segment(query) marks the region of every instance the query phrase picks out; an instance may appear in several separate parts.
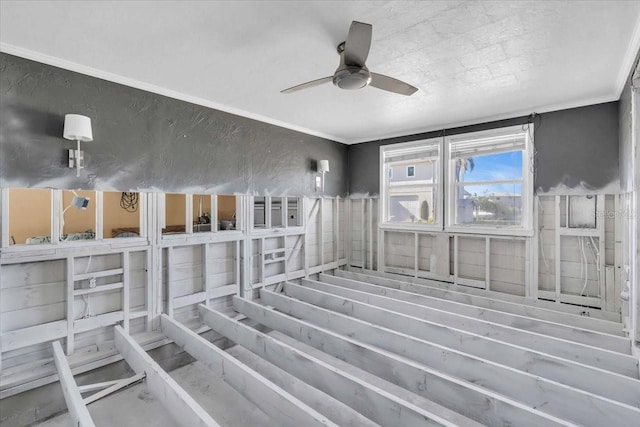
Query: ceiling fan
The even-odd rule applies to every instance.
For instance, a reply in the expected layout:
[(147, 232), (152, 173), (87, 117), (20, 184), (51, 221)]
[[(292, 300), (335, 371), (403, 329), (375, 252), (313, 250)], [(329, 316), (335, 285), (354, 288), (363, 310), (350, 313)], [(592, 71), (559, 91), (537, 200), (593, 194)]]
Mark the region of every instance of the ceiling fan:
[(282, 90), (281, 93), (287, 94), (326, 83), (331, 82), (337, 87), (350, 90), (359, 89), (369, 86), (395, 93), (409, 96), (416, 92), (417, 88), (397, 79), (369, 71), (365, 64), (370, 49), (372, 36), (372, 25), (356, 21), (352, 21), (346, 41), (341, 43), (337, 46), (337, 51), (340, 56), (340, 63), (333, 76), (326, 77), (298, 85)]

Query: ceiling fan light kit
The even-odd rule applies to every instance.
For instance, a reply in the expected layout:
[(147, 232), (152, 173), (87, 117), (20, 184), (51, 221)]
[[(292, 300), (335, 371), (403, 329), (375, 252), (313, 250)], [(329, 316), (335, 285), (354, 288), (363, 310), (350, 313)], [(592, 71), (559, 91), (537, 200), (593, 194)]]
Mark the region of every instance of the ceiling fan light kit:
[(351, 90), (361, 89), (369, 85), (376, 88), (394, 93), (410, 96), (419, 89), (399, 80), (383, 75), (370, 72), (365, 64), (371, 46), (372, 28), (371, 24), (362, 23), (357, 21), (352, 21), (346, 42), (340, 43), (337, 47), (337, 51), (340, 56), (340, 63), (333, 76), (326, 77), (291, 87), (280, 92), (286, 94), (331, 82), (340, 89)]

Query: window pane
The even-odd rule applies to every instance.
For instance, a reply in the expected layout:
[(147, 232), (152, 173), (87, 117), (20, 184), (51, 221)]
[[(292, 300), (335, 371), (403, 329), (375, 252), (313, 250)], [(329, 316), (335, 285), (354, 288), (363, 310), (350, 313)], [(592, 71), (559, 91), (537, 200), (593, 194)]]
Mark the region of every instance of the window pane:
[(236, 230), (236, 196), (232, 195), (219, 195), (217, 201), (218, 214), (219, 230)]
[(509, 184), (477, 185), (456, 186), (455, 213), (456, 224), (469, 225), (504, 226), (517, 226), (522, 224), (522, 186), (519, 182)]
[(139, 193), (127, 192), (103, 192), (103, 238), (115, 238), (136, 237), (140, 235)]
[(35, 189), (12, 189), (9, 189), (9, 244), (35, 244), (50, 243), (51, 235), (51, 215), (52, 211), (51, 200), (51, 190)]
[(211, 232), (211, 195), (197, 194), (199, 195), (193, 195), (193, 233), (202, 232)]
[(62, 192), (63, 199), (60, 223), (60, 241), (95, 240), (96, 218), (96, 214), (95, 191), (72, 191), (66, 190)]
[(454, 179), (458, 182), (501, 181), (504, 180), (521, 180), (523, 169), (523, 151), (513, 151), (500, 153), (469, 157), (460, 157), (452, 160), (454, 173)]
[(165, 194), (165, 227), (162, 231), (162, 234), (177, 234), (186, 232), (186, 194)]
[(411, 191), (410, 189), (403, 194), (400, 190), (405, 190), (404, 188), (394, 192), (393, 188), (389, 195), (388, 214), (388, 221), (393, 222), (434, 223), (436, 218), (436, 212), (434, 208), (436, 205), (436, 196), (432, 186)]
[(420, 146), (393, 150), (384, 154), (385, 169), (384, 173), (386, 200), (387, 204), (386, 221), (395, 222), (424, 223), (437, 223), (437, 184), (439, 172), (439, 144), (428, 143), (421, 147)]

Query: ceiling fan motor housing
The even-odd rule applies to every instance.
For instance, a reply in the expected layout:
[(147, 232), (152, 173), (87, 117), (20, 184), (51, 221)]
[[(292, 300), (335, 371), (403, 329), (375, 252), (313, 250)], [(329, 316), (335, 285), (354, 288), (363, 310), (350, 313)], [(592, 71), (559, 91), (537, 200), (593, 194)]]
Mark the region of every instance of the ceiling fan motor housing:
[(342, 89), (353, 90), (362, 88), (368, 85), (371, 81), (371, 73), (364, 67), (346, 66), (338, 69), (333, 76), (333, 81), (334, 85)]

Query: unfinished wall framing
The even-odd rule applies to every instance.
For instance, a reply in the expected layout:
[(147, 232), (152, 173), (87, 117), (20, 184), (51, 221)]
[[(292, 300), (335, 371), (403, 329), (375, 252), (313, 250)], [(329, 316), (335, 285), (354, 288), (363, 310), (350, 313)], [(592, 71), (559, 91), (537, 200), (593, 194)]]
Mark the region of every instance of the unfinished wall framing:
[[(236, 196), (235, 223), (231, 231), (212, 226), (209, 232), (200, 232), (192, 219), (199, 209), (196, 196), (185, 194), (185, 227), (182, 232), (166, 234), (166, 197), (160, 193), (140, 193), (138, 236), (123, 238), (104, 237), (103, 192), (95, 191), (95, 237), (89, 240), (63, 241), (58, 227), (62, 196), (61, 190), (51, 190), (50, 239), (39, 244), (11, 244), (9, 225), (11, 221), (9, 189), (2, 189), (2, 241), (0, 281), (2, 328), (0, 332), (1, 374), (0, 399), (57, 380), (51, 342), (60, 341), (75, 375), (122, 359), (115, 346), (113, 325), (119, 325), (147, 350), (168, 343), (168, 339), (158, 332), (160, 314), (164, 313), (187, 325), (196, 323), (199, 303), (219, 309), (230, 307), (234, 294), (252, 299), (259, 289), (343, 266), (348, 252), (343, 238), (346, 221), (346, 200), (341, 198), (277, 197), (266, 196), (261, 199), (269, 206), (280, 203), (277, 220), (268, 217), (268, 227), (254, 227), (255, 196)], [(212, 213), (217, 198), (212, 195)], [(211, 223), (216, 225), (217, 219), (214, 213)]]
[[(410, 276), (419, 279), (432, 279), (484, 290), (505, 293), (536, 300), (544, 300), (575, 305), (575, 311), (620, 320), (621, 309), (619, 268), (622, 257), (620, 243), (623, 232), (619, 214), (625, 196), (603, 194), (589, 197), (593, 202), (594, 227), (589, 229), (585, 224), (569, 225), (570, 207), (566, 201), (577, 196), (536, 196), (534, 216), (538, 225), (533, 236), (515, 236), (451, 233), (428, 230), (423, 231), (390, 224), (377, 225), (378, 200), (374, 198), (350, 199), (350, 232), (351, 252), (348, 264), (352, 267)], [(559, 257), (555, 257), (557, 247), (561, 248)]]

